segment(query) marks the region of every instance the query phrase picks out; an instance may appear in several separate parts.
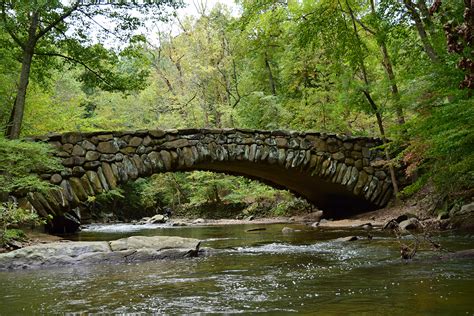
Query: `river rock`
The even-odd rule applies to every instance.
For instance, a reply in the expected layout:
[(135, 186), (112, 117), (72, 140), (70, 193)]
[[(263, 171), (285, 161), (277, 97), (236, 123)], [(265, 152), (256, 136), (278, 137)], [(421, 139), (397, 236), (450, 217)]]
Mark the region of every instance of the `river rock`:
[(399, 223), (399, 226), (401, 230), (408, 230), (406, 231), (413, 230), (422, 230), (423, 227), (422, 226), (418, 219), (414, 218), (410, 218), (408, 219), (403, 221)]
[(156, 215), (147, 220), (147, 222), (151, 224), (155, 224), (166, 223), (166, 222), (168, 218), (166, 216), (159, 214)]
[(199, 218), (195, 220), (191, 223), (194, 224), (201, 224), (205, 223), (205, 220), (201, 218)]
[(304, 216), (304, 220), (306, 221), (315, 222), (319, 222), (321, 219), (323, 215), (323, 211), (321, 211), (320, 210), (308, 214)]
[(462, 206), (457, 215), (464, 215), (473, 214), (474, 212), (474, 202), (468, 204), (466, 204)]
[(401, 215), (400, 215), (395, 218), (392, 218), (388, 220), (383, 224), (382, 229), (385, 230), (396, 229), (400, 227), (401, 228), (400, 224), (406, 220), (406, 224), (408, 224), (410, 220), (413, 224), (418, 218), (413, 214), (409, 213), (405, 213)]
[(163, 259), (174, 259), (197, 256), (199, 251), (200, 241), (196, 239), (188, 238), (161, 236), (148, 237), (142, 236), (135, 236), (108, 242), (104, 241), (88, 242), (59, 242), (30, 246), (0, 255), (0, 270), (37, 268), (55, 266), (100, 264), (107, 263), (125, 263), (154, 260)]
[(450, 219), (452, 227), (455, 228), (471, 230), (474, 228), (474, 202), (464, 205), (461, 207), (454, 208), (450, 212)]
[(292, 228), (286, 227), (285, 226), (282, 230), (283, 235), (284, 234), (287, 234), (294, 233), (296, 230)]

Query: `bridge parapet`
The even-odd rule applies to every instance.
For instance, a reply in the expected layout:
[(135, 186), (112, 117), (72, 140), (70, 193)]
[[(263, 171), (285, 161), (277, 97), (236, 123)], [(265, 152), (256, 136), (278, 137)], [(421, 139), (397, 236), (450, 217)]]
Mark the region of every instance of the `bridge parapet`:
[(348, 210), (374, 209), (386, 205), (392, 194), (392, 187), (383, 159), (383, 152), (379, 147), (383, 142), (379, 139), (364, 137), (351, 137), (313, 132), (299, 132), (238, 129), (183, 129), (179, 130), (152, 130), (51, 134), (32, 140), (47, 142), (57, 147), (57, 156), (61, 158), (65, 169), (59, 174), (42, 174), (41, 176), (61, 188), (52, 194), (29, 193), (23, 203), (27, 202), (40, 213), (57, 215), (66, 212), (92, 196), (117, 187), (121, 183), (162, 172), (198, 170), (207, 170), (242, 175), (288, 189), (306, 198), (322, 209), (335, 210), (344, 208)]

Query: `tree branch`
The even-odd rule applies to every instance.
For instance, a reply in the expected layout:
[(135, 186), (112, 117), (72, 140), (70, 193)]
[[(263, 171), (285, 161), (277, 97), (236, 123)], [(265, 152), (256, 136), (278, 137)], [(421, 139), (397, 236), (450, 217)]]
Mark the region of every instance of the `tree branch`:
[(355, 19), (355, 20), (364, 30), (372, 35), (375, 35), (375, 32), (368, 27), (360, 20), (356, 18)]
[(36, 35), (36, 41), (38, 40), (50, 31), (56, 26), (63, 21), (73, 13), (79, 6), (79, 1), (77, 1), (70, 9), (66, 11), (50, 24)]
[(69, 56), (58, 53), (50, 52), (51, 53), (41, 52), (36, 52), (33, 54), (41, 56), (58, 57), (59, 57), (82, 66), (88, 71), (95, 75), (96, 77), (108, 86), (113, 89), (115, 87), (111, 84), (103, 77), (96, 71), (90, 67), (85, 63), (79, 60)]
[(102, 25), (94, 19), (87, 13), (84, 11), (80, 9), (78, 9), (78, 12), (80, 12), (86, 16), (88, 18), (95, 24), (99, 26), (101, 29), (107, 33), (112, 35), (119, 39), (123, 39), (121, 37), (114, 32), (111, 31)]
[(2, 18), (4, 22), (5, 26), (5, 30), (6, 29), (8, 33), (14, 41), (16, 43), (24, 50), (25, 48), (25, 44), (21, 42), (21, 41), (11, 29), (8, 25), (7, 16), (5, 8), (5, 2), (2, 2)]

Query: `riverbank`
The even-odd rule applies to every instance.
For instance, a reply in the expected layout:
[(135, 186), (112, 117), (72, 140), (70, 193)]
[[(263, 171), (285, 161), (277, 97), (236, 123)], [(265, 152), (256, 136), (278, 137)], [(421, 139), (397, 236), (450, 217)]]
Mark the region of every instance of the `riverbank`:
[[(361, 227), (367, 224), (373, 227), (382, 227), (390, 220), (404, 217), (415, 217), (420, 223), (422, 228), (430, 232), (442, 231), (449, 229), (471, 229), (474, 225), (474, 203), (465, 204), (461, 206), (455, 207), (447, 213), (436, 214), (434, 210), (436, 202), (436, 198), (429, 194), (425, 194), (405, 201), (397, 205), (392, 205), (379, 210), (357, 214), (346, 219), (334, 220), (326, 217), (323, 211), (314, 211), (310, 213), (305, 213), (295, 216), (288, 216), (255, 218), (252, 216), (245, 219), (194, 219), (178, 217), (171, 218), (166, 224), (173, 226), (216, 226), (235, 225), (300, 224), (316, 227), (345, 228)], [(35, 245), (46, 244), (63, 241), (65, 239), (61, 236), (53, 235), (40, 232), (38, 230), (26, 231), (26, 240), (22, 241), (16, 241), (5, 248), (0, 248), (0, 253), (7, 252), (20, 248)], [(141, 226), (137, 222), (136, 226)]]
[(18, 249), (30, 246), (44, 244), (48, 244), (56, 242), (60, 242), (65, 239), (61, 236), (54, 235), (38, 231), (39, 230), (24, 230), (25, 238), (21, 240), (17, 240), (11, 241), (4, 247), (0, 247), (0, 253), (4, 253), (12, 251)]
[(247, 225), (254, 224), (252, 225), (283, 224), (311, 224), (318, 222), (320, 227), (338, 227), (349, 228), (363, 225), (369, 223), (374, 226), (381, 226), (385, 223), (380, 219), (376, 220), (366, 219), (358, 219), (354, 218), (338, 220), (327, 220), (323, 219), (320, 221), (314, 221), (308, 220), (304, 214), (299, 216), (264, 218), (259, 218), (250, 220), (248, 219), (202, 219), (194, 220), (196, 219), (176, 218), (171, 220), (171, 225), (177, 222), (176, 226), (193, 225), (209, 226), (220, 225)]

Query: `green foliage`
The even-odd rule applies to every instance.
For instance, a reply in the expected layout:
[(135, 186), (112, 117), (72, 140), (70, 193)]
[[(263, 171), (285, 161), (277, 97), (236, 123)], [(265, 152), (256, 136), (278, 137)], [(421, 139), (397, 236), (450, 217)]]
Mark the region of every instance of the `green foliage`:
[(22, 141), (7, 140), (1, 137), (0, 138), (0, 192), (12, 192), (22, 190), (34, 191), (35, 190), (45, 190), (50, 186), (48, 182), (43, 181), (39, 178), (38, 174), (61, 170), (62, 166), (57, 158), (51, 156), (53, 149), (47, 144)]
[(186, 217), (199, 217), (212, 218), (244, 216), (254, 215), (259, 216), (287, 215), (297, 211), (306, 211), (310, 206), (301, 199), (297, 199), (288, 192), (274, 189), (259, 182), (236, 176), (228, 176), (223, 174), (201, 171), (194, 172), (157, 174), (147, 179), (139, 179), (121, 186), (121, 188), (97, 195), (94, 199), (89, 200), (95, 210), (113, 214), (120, 219), (140, 218), (162, 212), (163, 207), (170, 207), (175, 215)]
[(27, 236), (26, 235), (22, 230), (18, 229), (7, 229), (3, 235), (3, 244), (7, 243), (10, 241), (15, 240), (22, 241), (26, 240)]
[(428, 180), (428, 175), (426, 174), (421, 177), (411, 184), (405, 187), (400, 193), (400, 197), (403, 198), (408, 198), (412, 196), (417, 192), (424, 187)]
[(33, 225), (43, 224), (44, 220), (40, 219), (38, 215), (34, 212), (30, 210), (26, 210), (18, 207), (16, 203), (10, 202), (0, 203), (0, 247), (6, 244), (11, 240), (23, 239), (24, 235), (21, 230), (15, 229), (9, 229), (9, 227), (20, 225), (28, 224)]
[(416, 149), (416, 142), (420, 142), (426, 145), (422, 157), (422, 161), (419, 167), (424, 169), (433, 179), (440, 189), (449, 194), (450, 193), (463, 190), (468, 190), (474, 187), (474, 124), (472, 124), (474, 117), (474, 108), (472, 100), (458, 100), (441, 105), (433, 109), (433, 112), (413, 126), (411, 133), (416, 141), (411, 144), (412, 148)]
[(95, 203), (93, 202), (102, 203), (110, 203), (117, 200), (121, 200), (125, 199), (124, 193), (124, 189), (116, 188), (99, 194), (89, 201), (90, 202)]

